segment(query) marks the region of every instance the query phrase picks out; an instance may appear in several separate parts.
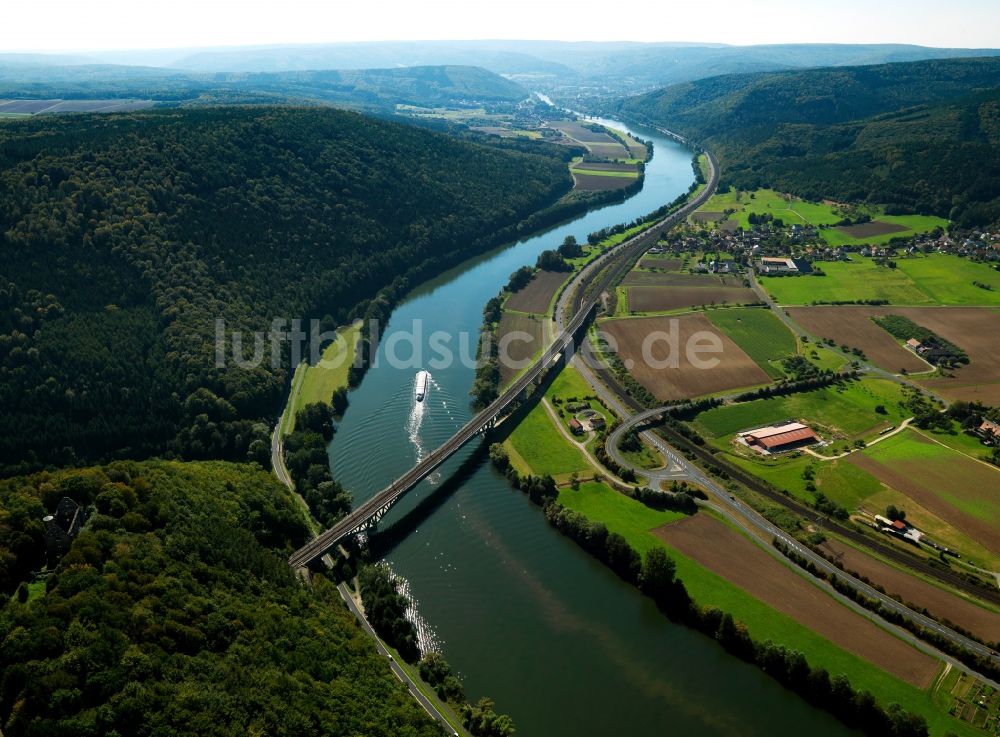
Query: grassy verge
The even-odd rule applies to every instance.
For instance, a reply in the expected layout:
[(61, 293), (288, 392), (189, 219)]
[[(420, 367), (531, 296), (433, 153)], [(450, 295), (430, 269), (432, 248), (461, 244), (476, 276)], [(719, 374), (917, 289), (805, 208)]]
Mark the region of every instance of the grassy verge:
[(337, 338), (324, 349), (321, 362), (317, 364), (298, 368), (296, 372), (304, 371), (299, 389), (292, 398), (292, 416), (288, 431), (294, 430), (294, 414), (310, 403), (329, 403), (334, 391), (348, 385), (348, 372), (352, 363), (361, 332), (361, 322), (337, 330)]

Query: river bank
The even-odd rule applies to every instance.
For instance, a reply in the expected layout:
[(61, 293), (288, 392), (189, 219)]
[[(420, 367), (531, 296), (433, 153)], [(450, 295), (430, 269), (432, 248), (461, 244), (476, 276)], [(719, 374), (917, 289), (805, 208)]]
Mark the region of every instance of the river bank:
[[(548, 525), (542, 515), (489, 465), (483, 450), (469, 446), (389, 513), (376, 537), (395, 571), (407, 579), (423, 618), (432, 623), (447, 658), (462, 678), (470, 699), (487, 693), (496, 699), (498, 709), (512, 715), (522, 735), (574, 735), (611, 731), (649, 733), (662, 728), (665, 713), (674, 729), (693, 734), (798, 734), (805, 722), (816, 735), (844, 735), (845, 729), (829, 716), (819, 713), (747, 664), (735, 660), (697, 634), (665, 621), (653, 605)], [(657, 153), (646, 167), (644, 189), (624, 203), (594, 210), (572, 222), (469, 262), (419, 287), (399, 304), (384, 332), (378, 359), (351, 398), (351, 406), (329, 448), (333, 476), (364, 500), (445, 440), (470, 414), (468, 395), (475, 371), (457, 362), (434, 370), (428, 399), (415, 405), (410, 384), (420, 362), (399, 366), (385, 359), (386, 344), (393, 334), (424, 332), (414, 343), (414, 353), (429, 349), (429, 327), (477, 336), (484, 304), (507, 280), (511, 272), (572, 235), (583, 243), (589, 233), (643, 216), (688, 190), (693, 178), (690, 152), (653, 132), (638, 132), (653, 141)]]

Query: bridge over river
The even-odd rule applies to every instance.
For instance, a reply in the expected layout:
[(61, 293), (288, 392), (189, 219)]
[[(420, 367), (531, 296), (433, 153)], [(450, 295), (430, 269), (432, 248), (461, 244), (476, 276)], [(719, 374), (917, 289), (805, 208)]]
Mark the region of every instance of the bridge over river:
[(468, 442), (493, 427), (528, 391), (549, 369), (559, 363), (563, 354), (574, 349), (576, 340), (585, 333), (587, 323), (602, 293), (616, 277), (616, 268), (606, 268), (615, 263), (629, 263), (658, 238), (660, 234), (688, 216), (713, 195), (718, 183), (718, 168), (712, 156), (707, 154), (710, 175), (705, 187), (685, 204), (639, 234), (610, 249), (582, 269), (564, 289), (576, 291), (574, 301), (577, 305), (572, 317), (553, 342), (531, 366), (493, 402), (459, 429), (454, 435), (409, 470), (333, 526), (321, 533), (289, 557), (288, 562), (294, 569), (312, 564), (345, 539), (375, 525), (393, 505)]

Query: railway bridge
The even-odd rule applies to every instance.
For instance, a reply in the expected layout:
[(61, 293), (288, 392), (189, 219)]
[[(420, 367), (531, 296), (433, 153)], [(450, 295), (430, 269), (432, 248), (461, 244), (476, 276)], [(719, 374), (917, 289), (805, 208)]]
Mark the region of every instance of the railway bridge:
[(349, 537), (374, 526), (392, 506), (468, 442), (492, 428), (566, 353), (575, 349), (576, 341), (584, 337), (590, 317), (595, 310), (602, 293), (618, 276), (615, 267), (639, 256), (665, 230), (688, 216), (714, 194), (718, 181), (718, 168), (711, 154), (707, 154), (710, 176), (706, 186), (687, 203), (641, 233), (622, 242), (584, 267), (564, 289), (576, 291), (576, 308), (571, 319), (539, 359), (493, 402), (465, 424), (447, 441), (390, 484), (333, 526), (321, 533), (289, 557), (288, 562), (294, 569), (307, 566), (320, 559), (339, 543)]

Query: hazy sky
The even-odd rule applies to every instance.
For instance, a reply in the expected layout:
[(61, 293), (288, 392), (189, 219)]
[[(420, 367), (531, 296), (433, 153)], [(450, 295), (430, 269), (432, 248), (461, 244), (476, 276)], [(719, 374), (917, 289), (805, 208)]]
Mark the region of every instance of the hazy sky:
[(714, 0), (703, 2), (659, 0), (631, 0), (627, 2), (547, 0), (465, 0), (300, 0), (260, 1), (174, 0), (151, 3), (140, 0), (12, 0), (5, 2), (0, 20), (0, 51), (125, 49), (411, 39), (515, 39), (689, 41), (741, 44), (805, 42), (861, 43), (894, 42), (953, 47), (1000, 47), (1000, 2), (996, 0)]

